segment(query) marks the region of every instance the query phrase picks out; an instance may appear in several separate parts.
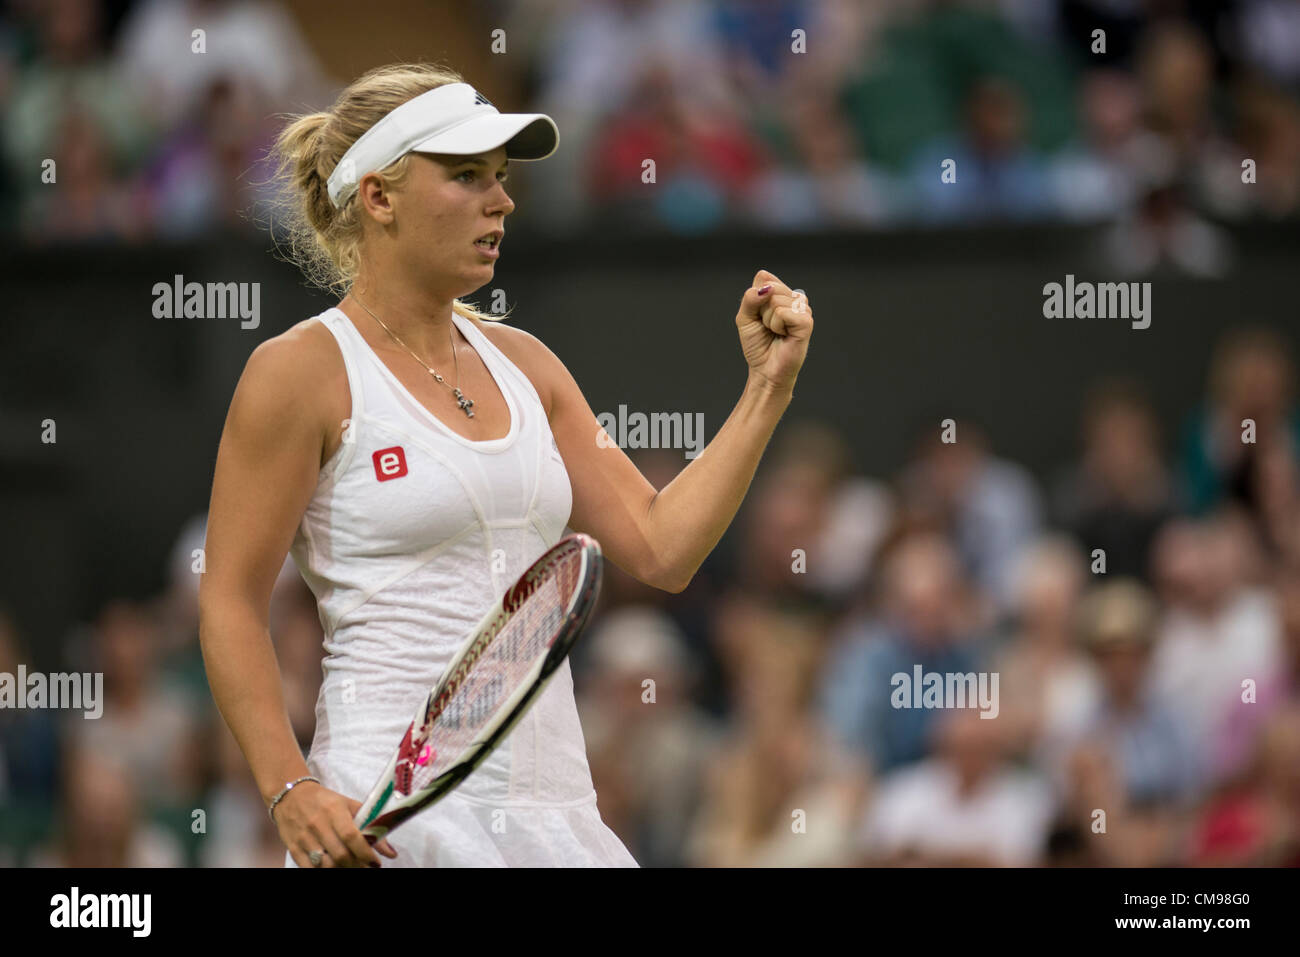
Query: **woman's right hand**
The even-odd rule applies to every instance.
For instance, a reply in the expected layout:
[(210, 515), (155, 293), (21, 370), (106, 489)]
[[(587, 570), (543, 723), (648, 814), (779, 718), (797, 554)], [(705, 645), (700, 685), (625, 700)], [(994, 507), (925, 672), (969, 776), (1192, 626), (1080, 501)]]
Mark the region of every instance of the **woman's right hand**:
[(398, 855), (386, 839), (381, 839), (372, 847), (354, 823), (355, 816), (362, 806), (360, 802), (326, 788), (314, 782), (303, 782), (290, 790), (275, 808), (274, 818), (280, 837), (296, 863), (302, 868), (313, 868), (309, 855), (313, 851), (324, 851), (320, 867), (381, 867), (376, 851), (391, 859)]

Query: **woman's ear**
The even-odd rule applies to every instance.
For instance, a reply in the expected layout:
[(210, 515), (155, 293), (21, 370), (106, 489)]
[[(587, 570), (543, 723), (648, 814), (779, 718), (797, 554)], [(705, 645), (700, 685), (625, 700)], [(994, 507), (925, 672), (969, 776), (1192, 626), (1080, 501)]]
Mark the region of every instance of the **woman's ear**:
[(358, 187), (358, 197), (365, 213), (382, 225), (389, 225), (394, 221), (395, 212), (392, 195), (383, 179), (378, 174), (372, 173), (363, 177)]

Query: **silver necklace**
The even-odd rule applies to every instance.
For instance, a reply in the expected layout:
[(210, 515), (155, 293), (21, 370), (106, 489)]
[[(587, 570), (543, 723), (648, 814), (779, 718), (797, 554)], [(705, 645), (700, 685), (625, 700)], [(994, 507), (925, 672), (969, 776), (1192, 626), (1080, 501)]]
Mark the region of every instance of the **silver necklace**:
[(475, 402), (464, 397), (458, 386), (459, 382), (459, 364), (454, 342), (454, 333), (452, 333), (452, 340), (453, 356), (456, 366), (457, 386), (452, 386), (445, 382), (444, 378), (429, 366), (408, 346), (376, 315), (358, 298), (353, 293), (352, 298), (358, 302), (381, 326), (393, 340), (408, 352), (439, 383), (445, 385), (453, 391), (459, 407), (464, 411), (468, 418), (474, 418), (474, 413), (471, 408)]

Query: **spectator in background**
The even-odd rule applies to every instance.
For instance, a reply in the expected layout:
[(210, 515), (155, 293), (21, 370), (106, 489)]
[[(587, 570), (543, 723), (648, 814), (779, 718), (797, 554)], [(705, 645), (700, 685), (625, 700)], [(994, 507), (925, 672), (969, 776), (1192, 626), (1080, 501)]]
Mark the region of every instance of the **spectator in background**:
[(1096, 867), (1139, 867), (1174, 866), (1185, 862), (1185, 837), (1189, 814), (1184, 804), (1131, 803), (1125, 791), (1123, 756), (1114, 748), (1083, 742), (1067, 754), (1067, 779), (1061, 792), (1062, 802), (1048, 845), (1049, 863), (1055, 866)]
[[(588, 160), (592, 199), (604, 207), (602, 218), (607, 225), (629, 222), (684, 233), (708, 232), (732, 217), (765, 161), (761, 146), (734, 110), (715, 108), (702, 99), (680, 96), (668, 65), (656, 62), (640, 77), (631, 94), (628, 107), (611, 118), (597, 136)], [(654, 182), (643, 179), (648, 174), (647, 161), (653, 161)]]
[[(1108, 863), (1117, 866), (1151, 866), (1170, 863), (1175, 856), (1184, 812), (1197, 792), (1197, 738), (1152, 690), (1150, 663), (1158, 622), (1158, 604), (1145, 588), (1132, 580), (1118, 579), (1093, 589), (1081, 602), (1079, 617), (1079, 638), (1089, 650), (1102, 679), (1102, 697), (1070, 746), (1063, 821), (1076, 833), (1083, 833), (1091, 863)], [(1093, 840), (1098, 808), (1106, 814), (1106, 842)]]
[[(1300, 108), (1295, 99), (1275, 90), (1262, 90), (1248, 85), (1247, 91), (1255, 96), (1244, 96), (1240, 108), (1244, 116), (1242, 138), (1245, 154), (1256, 161), (1256, 191), (1244, 190), (1238, 191), (1254, 199), (1254, 207), (1264, 216), (1271, 219), (1294, 218), (1300, 211)], [(1235, 171), (1240, 183), (1241, 161), (1238, 156)]]
[(167, 831), (149, 822), (143, 814), (142, 799), (155, 780), (140, 776), (108, 755), (92, 748), (75, 748), (66, 755), (64, 798), (56, 840), (33, 854), (32, 867), (99, 868), (180, 867), (185, 863), (181, 846)]
[(790, 60), (784, 55), (790, 51), (793, 32), (798, 29), (807, 30), (814, 17), (814, 3), (804, 0), (713, 0), (713, 20), (720, 47), (735, 85), (742, 90), (749, 101), (758, 101), (776, 92), (781, 77), (791, 69)]
[(1091, 390), (1084, 402), (1081, 428), (1082, 454), (1078, 463), (1057, 483), (1056, 508), (1059, 522), (1076, 536), (1090, 556), (1096, 548), (1104, 552), (1106, 574), (1147, 579), (1151, 544), (1159, 528), (1175, 513), (1176, 500), (1172, 476), (1162, 457), (1157, 417), (1144, 391), (1134, 382), (1117, 380), (1100, 383)]
[(1205, 761), (1202, 769), (1206, 784), (1218, 784), (1236, 773), (1248, 755), (1225, 753), (1224, 742), (1236, 711), (1258, 706), (1246, 699), (1243, 682), (1249, 679), (1257, 688), (1279, 681), (1283, 666), (1278, 609), (1272, 594), (1254, 584), (1260, 559), (1248, 525), (1240, 515), (1221, 514), (1203, 522), (1174, 522), (1161, 535), (1156, 548), (1156, 575), (1167, 604), (1152, 665), (1154, 688), (1192, 737)]
[(840, 432), (826, 423), (801, 422), (790, 424), (781, 434), (773, 454), (773, 461), (819, 463), (830, 483), (825, 513), (810, 551), (812, 558), (806, 572), (807, 588), (836, 610), (845, 609), (859, 596), (872, 571), (874, 557), (890, 526), (895, 508), (892, 491), (882, 482), (853, 473), (850, 448)]
[(1080, 732), (1080, 738), (1114, 751), (1126, 800), (1138, 804), (1171, 802), (1190, 798), (1196, 785), (1194, 750), (1198, 737), (1153, 691), (1151, 656), (1159, 624), (1159, 605), (1145, 588), (1131, 580), (1117, 579), (1093, 589), (1082, 602), (1079, 614), (1080, 638), (1091, 654), (1102, 679), (1102, 696)]
[(926, 757), (937, 712), (926, 708), (897, 708), (892, 705), (893, 676), (901, 673), (911, 678), (918, 664), (924, 673), (966, 673), (975, 671), (982, 658), (983, 643), (972, 631), (972, 605), (957, 556), (947, 540), (933, 533), (916, 533), (900, 539), (882, 567), (880, 615), (848, 623), (838, 644), (830, 649), (829, 660), (821, 676), (820, 709), (828, 728), (847, 749), (863, 757), (874, 774), (884, 774)]
[(141, 189), (147, 197), (148, 213), (154, 233), (164, 239), (190, 239), (247, 227), (255, 203), (272, 198), (267, 186), (273, 178), (268, 151), (274, 135), (269, 104), (262, 100), (259, 88), (230, 76), (214, 76), (189, 118), (165, 139), (141, 175)]
[[(965, 224), (993, 221), (1022, 221), (1045, 218), (1051, 211), (1051, 191), (1045, 163), (1025, 144), (1026, 103), (1022, 93), (1007, 80), (986, 76), (973, 83), (965, 96), (965, 132), (957, 142), (944, 138), (923, 148), (912, 163), (909, 176), (917, 219), (928, 223)], [(945, 165), (949, 159), (955, 162), (950, 175), (945, 177)]]
[[(794, 86), (810, 81), (817, 87), (834, 83), (864, 57), (863, 43), (873, 21), (887, 15), (889, 4), (865, 5), (849, 0), (711, 0), (701, 6), (712, 7), (711, 23), (725, 79), (748, 113), (761, 117), (767, 105), (788, 100)], [(799, 52), (795, 49), (796, 39), (804, 42)]]
[(1205, 809), (1194, 834), (1192, 863), (1201, 866), (1252, 867), (1300, 867), (1300, 703), (1294, 700), (1282, 710), (1274, 712), (1259, 736), (1253, 757), (1250, 776), (1244, 786), (1218, 797)]
[(63, 241), (93, 241), (110, 242), (141, 237), (147, 228), (136, 198), (127, 183), (118, 176), (103, 130), (92, 115), (75, 109), (65, 113), (52, 156), (56, 164), (58, 180), (31, 194), (21, 213), (20, 229), (25, 239), (35, 244)]
[(995, 719), (985, 719), (974, 709), (941, 710), (936, 729), (936, 756), (887, 776), (881, 781), (862, 825), (861, 842), (868, 866), (1033, 866), (1040, 862), (1054, 811), (1050, 792), (1039, 776), (1012, 768), (1007, 762), (1007, 725)]
[[(635, 99), (635, 88), (650, 65), (660, 63), (670, 76), (675, 96), (694, 95), (716, 105), (729, 102), (732, 95), (723, 76), (723, 58), (713, 26), (711, 5), (682, 0), (579, 0), (566, 4), (536, 28), (545, 37), (535, 48), (541, 61), (534, 68), (540, 79), (539, 100), (557, 117), (588, 118), (588, 123), (578, 123), (579, 131), (614, 113)], [(561, 124), (567, 131), (573, 124)]]
[(992, 456), (984, 433), (972, 421), (957, 421), (954, 441), (944, 441), (945, 435), (933, 430), (924, 433), (916, 456), (898, 478), (904, 507), (911, 514), (927, 518), (950, 535), (969, 573), (996, 610), (1003, 611), (1009, 606), (1015, 558), (1037, 534), (1042, 520), (1042, 499), (1033, 478), (1021, 465)]
[(1138, 199), (1139, 158), (1144, 136), (1141, 124), (1141, 102), (1137, 85), (1130, 74), (1114, 69), (1093, 69), (1083, 75), (1078, 88), (1079, 139), (1051, 161), (1050, 176), (1054, 205), (1067, 220), (1112, 220), (1130, 210)]
[(1167, 18), (1152, 25), (1140, 44), (1136, 74), (1142, 90), (1145, 125), (1151, 135), (1142, 139), (1138, 160), (1138, 201), (1132, 215), (1123, 218), (1102, 240), (1107, 267), (1129, 275), (1143, 275), (1166, 263), (1188, 274), (1210, 278), (1223, 275), (1232, 265), (1232, 252), (1224, 234), (1195, 213), (1195, 206), (1203, 204), (1204, 182), (1225, 153), (1239, 155), (1240, 151), (1219, 134), (1211, 106), (1214, 61), (1212, 49), (1201, 32), (1189, 23)]
[(646, 607), (625, 606), (602, 617), (586, 640), (589, 650), (586, 666), (576, 680), (582, 690), (578, 698), (595, 786), (599, 795), (602, 816), (643, 866), (682, 866), (687, 829), (699, 802), (704, 771), (715, 755), (719, 733), (714, 721), (691, 702), (691, 677), (697, 670), (689, 657), (680, 631), (665, 613)]
[[(840, 432), (822, 422), (807, 420), (789, 423), (781, 428), (742, 515), (733, 586), (757, 600), (839, 610), (852, 600), (867, 577), (876, 548), (888, 529), (893, 509), (890, 493), (881, 483), (853, 475), (849, 448)], [(802, 560), (796, 558), (796, 549), (804, 552)]]
[(1096, 669), (1078, 645), (1076, 628), (1077, 608), (1087, 573), (1087, 564), (1077, 545), (1066, 536), (1043, 538), (1022, 552), (1017, 564), (1014, 616), (1015, 630), (993, 666), (1000, 677), (1000, 723), (1007, 727), (1006, 741), (1013, 753), (1026, 755), (1035, 765), (1046, 770), (1059, 771), (1058, 759), (1063, 743), (1074, 739), (1097, 707), (1101, 690)]
[(1213, 50), (1201, 32), (1188, 22), (1174, 18), (1165, 18), (1152, 23), (1144, 34), (1139, 47), (1136, 74), (1141, 85), (1148, 128), (1163, 140), (1172, 151), (1178, 166), (1195, 164), (1217, 137), (1211, 101), (1214, 76)]
[[(584, 173), (602, 131), (608, 127), (614, 116), (634, 107), (643, 79), (654, 63), (660, 65), (671, 88), (668, 99), (689, 98), (713, 111), (732, 108), (734, 95), (723, 74), (724, 61), (717, 44), (709, 5), (685, 0), (581, 0), (538, 22), (530, 5), (519, 5), (512, 17), (526, 28), (511, 30), (512, 38), (539, 34), (533, 69), (539, 80), (538, 102), (564, 131), (565, 146), (533, 174), (541, 186), (536, 195), (538, 219), (557, 231), (570, 231), (588, 221), (593, 210)], [(637, 178), (645, 156), (635, 157)]]
[(1276, 711), (1290, 703), (1300, 702), (1300, 564), (1281, 569), (1274, 576), (1274, 593), (1278, 609), (1282, 663), (1273, 679), (1260, 681), (1256, 685), (1256, 700), (1252, 703), (1233, 707), (1212, 756), (1218, 766), (1225, 768), (1227, 772), (1245, 768), (1245, 759), (1253, 753), (1264, 724)]
[(782, 101), (782, 135), (786, 158), (757, 176), (747, 197), (748, 215), (755, 223), (768, 228), (786, 230), (820, 230), (881, 224), (894, 214), (894, 186), (888, 174), (868, 163), (860, 154), (846, 119), (838, 110), (831, 87), (799, 81)]
[[(1198, 186), (1207, 208), (1220, 217), (1236, 219), (1251, 217), (1277, 220), (1295, 216), (1300, 210), (1300, 108), (1294, 98), (1257, 80), (1247, 79), (1235, 87), (1235, 110), (1238, 142), (1219, 147), (1201, 171)], [(1253, 182), (1243, 182), (1246, 160), (1253, 162)]]
[[(147, 147), (148, 131), (133, 94), (116, 66), (105, 55), (103, 14), (98, 0), (50, 0), (36, 8), (36, 48), (32, 60), (15, 77), (4, 111), (3, 134), (4, 153), (16, 188), (20, 220), (31, 239), (116, 239), (133, 233), (130, 200), (121, 187), (122, 180)], [(52, 171), (53, 182), (44, 177)]]
[[(132, 9), (119, 34), (116, 57), (139, 101), (147, 107), (152, 124), (159, 132), (177, 129), (199, 112), (215, 81), (248, 85), (237, 97), (265, 103), (270, 111), (300, 108), (303, 103), (321, 103), (329, 98), (333, 86), (304, 40), (296, 23), (279, 3), (268, 0), (144, 0)], [(195, 30), (202, 30), (202, 50), (196, 49)]]
[(1099, 268), (1123, 277), (1143, 276), (1158, 270), (1168, 270), (1205, 279), (1222, 278), (1234, 265), (1234, 252), (1226, 234), (1197, 214), (1192, 208), (1189, 196), (1189, 169), (1162, 138), (1144, 138), (1140, 157), (1138, 200), (1133, 209), (1112, 225), (1100, 239)]
[(721, 638), (731, 649), (731, 684), (737, 693), (732, 732), (713, 761), (706, 783), (705, 797), (688, 839), (687, 861), (694, 866), (832, 866), (851, 862), (851, 836), (863, 794), (864, 766), (839, 748), (810, 710), (816, 675), (823, 664), (823, 629), (807, 619), (751, 607), (749, 615), (728, 622), (732, 633)]
[(121, 765), (132, 782), (147, 782), (146, 796), (153, 808), (172, 808), (193, 801), (198, 791), (199, 725), (196, 703), (179, 689), (160, 680), (156, 667), (159, 648), (159, 629), (149, 607), (120, 598), (107, 604), (95, 622), (92, 653), (94, 671), (103, 671), (103, 716), (91, 722), (74, 715), (66, 728), (71, 744), (81, 753), (91, 753)]
[(1189, 507), (1202, 515), (1221, 503), (1236, 503), (1259, 515), (1255, 475), (1265, 450), (1277, 449), (1294, 461), (1300, 461), (1300, 409), (1294, 399), (1294, 372), (1289, 341), (1271, 328), (1244, 326), (1229, 331), (1214, 347), (1208, 386), (1209, 400), (1186, 423), (1182, 444), (1182, 472), (1190, 496)]
[[(738, 591), (757, 601), (774, 604), (783, 602), (810, 605), (816, 602), (807, 574), (799, 569), (795, 551), (801, 548), (811, 553), (826, 529), (833, 488), (839, 477), (826, 468), (828, 462), (790, 457), (774, 460), (757, 481), (743, 524), (743, 543), (739, 549), (735, 586)], [(808, 556), (813, 565), (819, 564), (822, 557), (814, 553)]]

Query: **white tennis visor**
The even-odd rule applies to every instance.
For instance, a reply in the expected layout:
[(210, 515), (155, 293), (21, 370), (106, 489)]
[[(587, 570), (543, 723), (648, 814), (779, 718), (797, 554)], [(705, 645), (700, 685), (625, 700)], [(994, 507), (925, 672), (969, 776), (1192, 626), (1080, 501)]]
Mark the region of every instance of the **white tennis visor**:
[(336, 209), (349, 199), (363, 176), (383, 169), (409, 152), (472, 155), (491, 151), (504, 145), (509, 159), (540, 160), (552, 154), (558, 146), (559, 132), (553, 120), (545, 114), (501, 114), (484, 96), (467, 83), (453, 83), (434, 88), (398, 106), (365, 132), (343, 156), (328, 179), (328, 194)]

